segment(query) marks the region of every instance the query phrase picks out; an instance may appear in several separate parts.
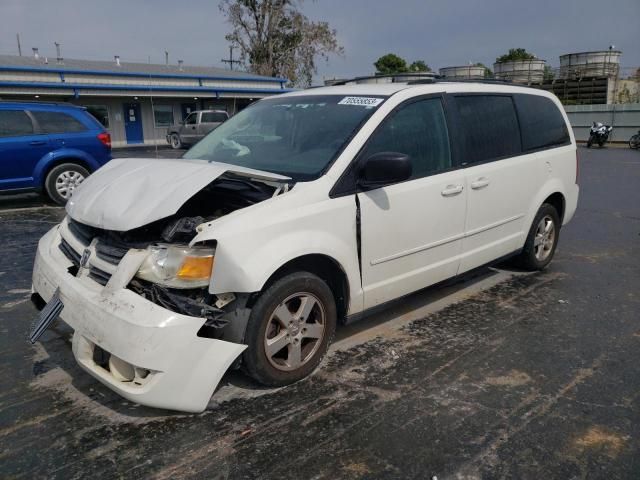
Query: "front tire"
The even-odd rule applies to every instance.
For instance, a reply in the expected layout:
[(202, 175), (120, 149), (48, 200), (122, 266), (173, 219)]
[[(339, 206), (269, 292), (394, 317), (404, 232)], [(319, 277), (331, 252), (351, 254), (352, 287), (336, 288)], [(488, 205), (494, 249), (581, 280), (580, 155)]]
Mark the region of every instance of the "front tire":
[(593, 140), (592, 137), (588, 137), (590, 138), (587, 141), (587, 145), (586, 143), (587, 148), (591, 148), (592, 144), (593, 144)]
[(89, 171), (84, 167), (74, 163), (66, 163), (54, 167), (48, 174), (45, 181), (45, 189), (48, 195), (53, 201), (59, 205), (65, 205), (75, 190), (89, 175)]
[(261, 295), (252, 308), (245, 336), (245, 342), (248, 346), (243, 355), (243, 365), (248, 374), (260, 383), (269, 386), (284, 386), (295, 382), (312, 373), (324, 356), (334, 336), (337, 318), (336, 304), (332, 291), (322, 279), (310, 272), (296, 272), (285, 276), (275, 282)]
[(527, 237), (523, 250), (516, 259), (516, 264), (525, 270), (534, 271), (538, 271), (544, 269), (551, 261), (555, 253), (559, 237), (560, 227), (560, 220), (557, 210), (551, 205), (546, 203), (541, 206), (536, 215)]
[(172, 148), (177, 150), (182, 148), (182, 143), (179, 135), (175, 133), (172, 133), (170, 137), (170, 144)]
[(640, 135), (634, 135), (629, 141), (629, 147), (632, 149), (638, 149), (640, 146)]

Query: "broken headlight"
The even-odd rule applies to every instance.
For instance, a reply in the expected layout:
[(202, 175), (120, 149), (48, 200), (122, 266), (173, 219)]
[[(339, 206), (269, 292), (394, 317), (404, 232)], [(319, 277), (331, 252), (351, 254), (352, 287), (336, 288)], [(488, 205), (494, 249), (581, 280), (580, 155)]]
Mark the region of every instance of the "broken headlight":
[(149, 254), (136, 274), (138, 278), (158, 284), (174, 288), (188, 288), (203, 287), (209, 284), (213, 266), (215, 249), (208, 247), (193, 247), (174, 245), (160, 245), (148, 246)]

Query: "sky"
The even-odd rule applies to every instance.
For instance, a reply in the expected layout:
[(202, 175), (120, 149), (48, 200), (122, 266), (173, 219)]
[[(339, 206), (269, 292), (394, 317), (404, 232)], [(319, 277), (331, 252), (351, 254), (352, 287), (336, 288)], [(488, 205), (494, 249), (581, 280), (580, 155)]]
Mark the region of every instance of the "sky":
[[(314, 83), (319, 83), (326, 78), (341, 78), (372, 74), (374, 61), (384, 53), (395, 53), (410, 61), (424, 59), (433, 69), (478, 62), (491, 66), (496, 57), (515, 47), (525, 48), (556, 68), (559, 64), (559, 55), (572, 52), (607, 49), (611, 44), (623, 52), (621, 62), (627, 74), (640, 65), (640, 0), (457, 0), (453, 1), (405, 0), (305, 0), (301, 9), (311, 20), (328, 22), (337, 32), (338, 41), (344, 48), (344, 57), (331, 56), (328, 62), (320, 61)], [(164, 50), (170, 51), (170, 61), (184, 60), (185, 64), (224, 67), (221, 59), (228, 58), (228, 44), (224, 38), (230, 29), (215, 0), (0, 0), (0, 54), (17, 54), (16, 32), (20, 34), (23, 55), (31, 55), (31, 47), (38, 47), (42, 55), (55, 57), (54, 41), (60, 42), (64, 57), (111, 61), (114, 55), (120, 55), (122, 61), (164, 63)]]

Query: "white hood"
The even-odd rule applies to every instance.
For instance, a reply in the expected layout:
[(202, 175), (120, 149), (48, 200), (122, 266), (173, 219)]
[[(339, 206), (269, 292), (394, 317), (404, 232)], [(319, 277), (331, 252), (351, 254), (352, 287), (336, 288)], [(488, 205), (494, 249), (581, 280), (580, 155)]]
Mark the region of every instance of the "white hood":
[(66, 211), (71, 218), (84, 224), (107, 230), (125, 231), (145, 225), (176, 213), (182, 205), (194, 195), (217, 178), (227, 172), (260, 180), (283, 181), (289, 178), (277, 174), (221, 163), (197, 160), (167, 159), (124, 158), (112, 160), (86, 179), (75, 192), (67, 204)]

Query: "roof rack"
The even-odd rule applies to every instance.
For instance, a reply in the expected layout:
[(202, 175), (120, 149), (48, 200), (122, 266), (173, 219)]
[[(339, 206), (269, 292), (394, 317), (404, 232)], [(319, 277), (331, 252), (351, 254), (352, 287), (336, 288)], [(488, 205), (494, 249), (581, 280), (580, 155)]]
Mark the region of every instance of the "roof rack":
[(414, 80), (406, 82), (407, 85), (412, 85), (429, 84), (433, 84), (439, 82), (439, 79), (435, 78), (424, 78), (426, 79), (422, 79)]
[(454, 79), (435, 78), (431, 79), (424, 79), (406, 82), (409, 85), (427, 84), (440, 83), (471, 83), (494, 84), (513, 84), (512, 80), (486, 79)]
[[(392, 83), (396, 83), (410, 85), (418, 85), (440, 83), (470, 83), (493, 84), (502, 84), (513, 85), (513, 81), (509, 80), (491, 79), (447, 79), (440, 76), (436, 76), (429, 78), (421, 78), (414, 80), (391, 82)], [(329, 86), (343, 86), (349, 83), (358, 81), (359, 80), (376, 79), (394, 77), (402, 77), (404, 74), (395, 74), (391, 75), (384, 75), (365, 77), (356, 77), (339, 81), (340, 82), (333, 83)]]
[[(331, 84), (330, 86), (342, 86), (352, 82), (371, 80), (378, 80), (388, 78), (392, 79), (390, 83), (397, 83), (406, 84), (408, 80), (403, 80), (395, 81), (395, 77), (418, 77), (425, 74), (430, 72), (407, 72), (403, 73), (386, 74), (376, 75), (371, 75), (355, 77), (341, 80)], [(428, 80), (431, 78), (423, 78), (422, 80)], [(433, 76), (435, 77), (435, 73)]]

